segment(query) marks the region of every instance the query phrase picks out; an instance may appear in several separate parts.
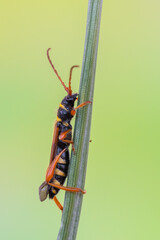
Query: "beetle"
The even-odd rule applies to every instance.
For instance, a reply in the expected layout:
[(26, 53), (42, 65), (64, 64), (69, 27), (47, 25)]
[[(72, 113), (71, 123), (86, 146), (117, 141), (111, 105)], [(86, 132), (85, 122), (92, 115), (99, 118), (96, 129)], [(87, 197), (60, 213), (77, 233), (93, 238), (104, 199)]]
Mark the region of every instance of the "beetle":
[(57, 112), (57, 116), (56, 121), (54, 126), (54, 130), (52, 143), (51, 150), (49, 165), (46, 172), (46, 177), (44, 181), (39, 188), (39, 195), (40, 201), (44, 201), (49, 194), (49, 198), (54, 200), (59, 209), (63, 211), (63, 207), (58, 200), (56, 196), (60, 189), (71, 192), (80, 192), (83, 194), (87, 192), (80, 188), (70, 187), (64, 187), (63, 185), (67, 176), (69, 163), (70, 159), (69, 158), (69, 145), (72, 144), (72, 149), (75, 154), (74, 144), (72, 138), (72, 126), (70, 122), (75, 115), (76, 114), (76, 110), (81, 108), (87, 105), (87, 104), (91, 104), (91, 101), (87, 101), (82, 103), (74, 108), (74, 104), (78, 97), (78, 93), (72, 94), (71, 83), (72, 72), (74, 68), (79, 67), (78, 65), (72, 66), (70, 70), (69, 81), (69, 86), (67, 87), (60, 77), (51, 60), (49, 55), (50, 47), (47, 51), (47, 56), (50, 64), (54, 71), (64, 88), (68, 95), (64, 97), (60, 104)]

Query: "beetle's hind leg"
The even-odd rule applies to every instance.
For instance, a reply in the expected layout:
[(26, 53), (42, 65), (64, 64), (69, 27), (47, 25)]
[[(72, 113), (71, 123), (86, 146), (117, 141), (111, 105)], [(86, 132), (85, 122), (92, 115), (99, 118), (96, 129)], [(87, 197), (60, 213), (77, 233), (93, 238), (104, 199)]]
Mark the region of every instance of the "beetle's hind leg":
[(55, 167), (56, 169), (56, 163), (57, 165), (58, 161), (63, 153), (68, 149), (66, 148), (62, 150), (55, 158), (49, 166), (46, 173), (46, 182), (49, 183), (49, 181), (53, 178)]
[(53, 199), (56, 204), (61, 211), (63, 211), (63, 207), (59, 201), (58, 200), (56, 196), (54, 196)]
[(81, 192), (83, 194), (87, 193), (85, 192), (87, 191), (80, 189), (82, 188), (69, 187), (65, 187), (61, 185), (59, 185), (52, 183), (48, 183), (48, 185), (52, 186), (52, 187), (64, 190), (70, 192)]

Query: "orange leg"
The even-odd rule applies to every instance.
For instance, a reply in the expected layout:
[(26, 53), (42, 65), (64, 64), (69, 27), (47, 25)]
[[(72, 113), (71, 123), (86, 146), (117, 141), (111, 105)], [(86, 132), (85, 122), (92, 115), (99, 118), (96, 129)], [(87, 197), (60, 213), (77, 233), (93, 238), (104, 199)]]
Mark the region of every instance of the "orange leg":
[(57, 155), (53, 161), (49, 166), (46, 173), (46, 182), (49, 183), (49, 181), (53, 178), (54, 172), (55, 169), (59, 159), (60, 159), (61, 155), (65, 152), (67, 148), (64, 149)]
[(83, 103), (82, 103), (75, 108), (75, 110), (83, 107), (88, 104), (89, 104), (93, 103), (91, 101), (87, 101)]
[(59, 140), (60, 140), (66, 143), (72, 144), (72, 150), (75, 154), (74, 142), (72, 140), (64, 139), (68, 136), (66, 135), (72, 131), (72, 129), (68, 129), (67, 131), (63, 132), (59, 135)]
[(58, 200), (56, 196), (54, 196), (53, 199), (58, 207), (59, 207), (60, 210), (63, 211), (63, 206), (61, 204)]
[(76, 114), (76, 110), (81, 108), (87, 105), (87, 104), (91, 104), (93, 102), (89, 101), (85, 101), (87, 102), (82, 103), (75, 108), (71, 111), (71, 115), (74, 116)]
[(64, 186), (51, 183), (48, 183), (48, 185), (49, 185), (56, 188), (71, 192), (80, 192), (84, 194), (87, 192), (85, 191), (80, 188), (68, 187), (64, 187)]

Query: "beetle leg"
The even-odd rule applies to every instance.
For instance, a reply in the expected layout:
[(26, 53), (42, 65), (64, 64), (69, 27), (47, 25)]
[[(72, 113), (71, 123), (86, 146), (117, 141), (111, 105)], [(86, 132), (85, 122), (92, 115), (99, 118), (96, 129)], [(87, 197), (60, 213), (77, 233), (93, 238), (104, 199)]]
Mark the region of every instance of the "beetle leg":
[(76, 110), (80, 108), (85, 107), (83, 106), (93, 103), (91, 101), (87, 101), (85, 102), (84, 102), (79, 105), (75, 108), (74, 109)]
[(49, 166), (46, 173), (46, 182), (49, 183), (49, 181), (53, 178), (54, 172), (55, 169), (59, 159), (60, 159), (61, 155), (65, 152), (67, 148), (66, 148), (62, 150), (55, 158)]
[(58, 200), (56, 196), (54, 196), (53, 199), (56, 204), (61, 211), (63, 211), (63, 207), (59, 201)]
[(53, 183), (49, 183), (47, 184), (58, 189), (60, 189), (71, 192), (80, 192), (84, 194), (86, 193), (86, 191), (81, 189), (82, 188), (69, 187), (65, 187), (61, 185), (58, 185)]
[(72, 141), (74, 140), (64, 139), (68, 136), (66, 135), (72, 131), (72, 129), (68, 129), (67, 131), (62, 132), (59, 136), (59, 140), (64, 142), (67, 143), (72, 144), (72, 150), (75, 154), (74, 142)]
[(76, 113), (76, 110), (81, 108), (87, 105), (93, 103), (91, 101), (87, 101), (83, 103), (82, 103), (75, 108), (71, 110), (71, 114), (73, 117)]

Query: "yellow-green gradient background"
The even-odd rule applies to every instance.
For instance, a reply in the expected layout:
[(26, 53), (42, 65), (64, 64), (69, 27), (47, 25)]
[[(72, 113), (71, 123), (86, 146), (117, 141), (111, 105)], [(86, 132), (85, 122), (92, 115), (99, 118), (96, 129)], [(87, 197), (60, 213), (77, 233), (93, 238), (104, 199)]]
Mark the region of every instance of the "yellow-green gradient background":
[[(88, 191), (84, 198), (77, 239), (108, 240), (160, 240), (160, 231), (159, 227), (160, 219), (160, 178), (159, 174), (160, 168), (160, 30), (160, 2), (156, 0), (124, 0), (104, 1), (103, 6), (96, 76), (91, 135), (92, 142), (90, 146), (85, 189)], [(44, 1), (29, 0), (27, 1), (1, 1), (0, 10), (0, 106), (0, 144), (1, 148), (0, 181), (1, 185), (0, 192), (0, 239), (6, 240), (33, 240), (56, 239), (60, 227), (61, 213), (52, 201), (47, 200), (43, 203), (39, 202), (38, 188), (44, 179), (49, 159), (53, 127), (58, 106), (65, 93), (63, 88), (56, 77), (47, 60), (46, 51), (48, 47), (52, 48), (51, 55), (54, 63), (62, 79), (68, 82), (69, 70), (70, 66), (74, 64), (82, 65), (84, 43), (88, 2), (86, 0), (76, 1), (71, 0), (53, 1), (48, 0)], [(73, 72), (73, 90), (78, 92), (80, 73), (80, 68)], [(59, 198), (63, 203), (64, 192), (60, 191)]]

